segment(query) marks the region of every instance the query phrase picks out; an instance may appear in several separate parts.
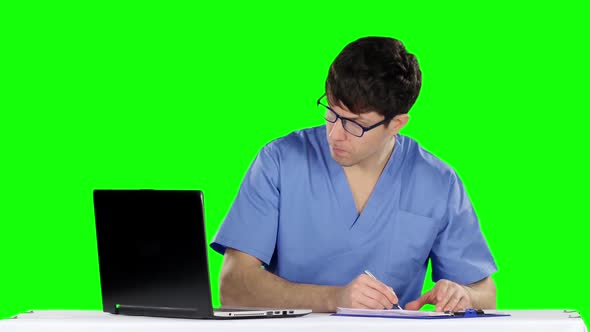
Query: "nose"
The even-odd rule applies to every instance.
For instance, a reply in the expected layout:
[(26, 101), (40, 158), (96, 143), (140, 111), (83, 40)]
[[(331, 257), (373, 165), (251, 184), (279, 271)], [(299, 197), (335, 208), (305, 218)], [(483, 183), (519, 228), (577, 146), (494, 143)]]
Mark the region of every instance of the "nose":
[(337, 121), (333, 123), (331, 123), (331, 127), (329, 133), (329, 137), (330, 137), (334, 140), (340, 141), (346, 139), (346, 133), (341, 121), (343, 121), (341, 119), (337, 119)]

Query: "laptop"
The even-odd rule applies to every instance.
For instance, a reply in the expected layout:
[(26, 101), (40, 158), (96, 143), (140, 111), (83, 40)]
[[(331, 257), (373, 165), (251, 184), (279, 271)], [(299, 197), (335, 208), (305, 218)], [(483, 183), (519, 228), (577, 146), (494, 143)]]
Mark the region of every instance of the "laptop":
[(94, 190), (93, 195), (103, 311), (115, 314), (165, 317), (214, 319), (295, 317), (308, 314), (312, 311), (308, 309), (278, 308), (223, 308), (217, 311), (212, 308), (204, 218), (203, 193), (197, 190)]

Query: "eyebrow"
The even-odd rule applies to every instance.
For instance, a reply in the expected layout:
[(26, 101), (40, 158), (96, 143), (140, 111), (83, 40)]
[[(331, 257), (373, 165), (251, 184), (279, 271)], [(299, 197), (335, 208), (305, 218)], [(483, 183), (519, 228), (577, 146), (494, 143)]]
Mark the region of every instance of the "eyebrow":
[(365, 118), (360, 117), (363, 115), (350, 112), (354, 115), (352, 116), (346, 116), (345, 118), (352, 120), (354, 120), (356, 122), (364, 122), (362, 123), (367, 124), (369, 120), (370, 123), (370, 120)]
[[(349, 112), (353, 114), (353, 116), (348, 116), (344, 117), (352, 120), (356, 120), (354, 121), (361, 119), (359, 120), (363, 120), (363, 118), (360, 118), (361, 115), (355, 113)], [(333, 107), (335, 105), (331, 104), (328, 100), (328, 105), (332, 110), (340, 115)]]
[[(353, 114), (353, 116), (346, 116), (345, 118), (352, 120), (353, 120), (356, 122), (363, 122), (364, 125), (366, 125), (371, 122), (370, 119), (362, 118), (361, 117), (362, 114), (357, 114), (355, 113), (349, 112)], [(326, 100), (329, 107), (335, 112), (337, 111), (332, 107), (335, 105), (330, 102), (329, 98), (326, 97)], [(341, 107), (342, 106), (336, 105), (337, 106)]]

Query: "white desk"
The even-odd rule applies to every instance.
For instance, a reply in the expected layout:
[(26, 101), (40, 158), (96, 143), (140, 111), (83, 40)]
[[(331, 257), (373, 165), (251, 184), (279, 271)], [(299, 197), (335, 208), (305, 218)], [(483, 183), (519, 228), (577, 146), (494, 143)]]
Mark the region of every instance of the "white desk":
[(399, 331), (458, 332), (466, 331), (491, 332), (531, 331), (540, 332), (550, 331), (569, 332), (587, 332), (586, 326), (581, 318), (569, 318), (578, 316), (578, 313), (566, 313), (556, 310), (535, 311), (506, 311), (513, 316), (507, 317), (431, 320), (376, 318), (337, 317), (326, 314), (312, 314), (297, 318), (255, 319), (229, 321), (181, 319), (114, 315), (97, 311), (37, 311), (19, 315), (14, 319), (0, 320), (0, 332), (10, 331), (23, 332), (41, 331), (48, 332), (57, 331), (61, 332), (74, 331), (79, 332), (114, 331), (155, 331), (174, 332), (178, 331), (197, 332), (205, 331), (224, 332), (307, 331), (335, 332), (340, 331), (395, 332)]

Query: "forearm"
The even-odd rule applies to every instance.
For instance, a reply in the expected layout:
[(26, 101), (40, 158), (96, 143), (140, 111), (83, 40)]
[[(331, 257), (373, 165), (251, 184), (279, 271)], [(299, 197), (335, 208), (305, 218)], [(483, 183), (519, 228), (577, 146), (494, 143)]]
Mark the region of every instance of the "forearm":
[(323, 286), (307, 284), (300, 284), (289, 282), (261, 268), (249, 266), (238, 269), (234, 269), (229, 273), (222, 273), (222, 277), (220, 281), (220, 296), (222, 304), (226, 306), (282, 307), (287, 308), (310, 308), (315, 312), (335, 312), (335, 293), (338, 287), (332, 286)]
[(489, 309), (496, 309), (496, 288), (494, 283), (492, 279), (489, 277), (478, 282), (469, 285), (463, 286), (466, 288), (471, 300), (472, 305), (474, 308)]

